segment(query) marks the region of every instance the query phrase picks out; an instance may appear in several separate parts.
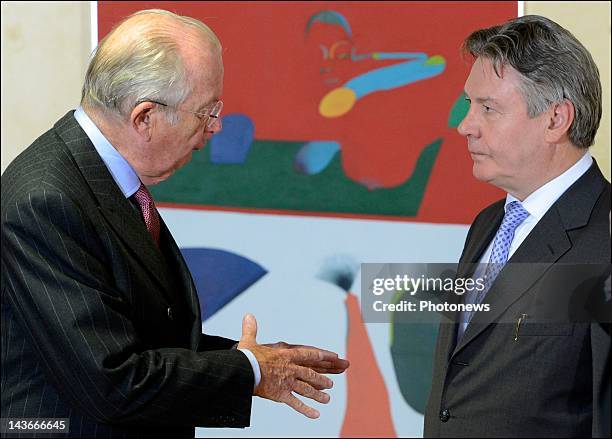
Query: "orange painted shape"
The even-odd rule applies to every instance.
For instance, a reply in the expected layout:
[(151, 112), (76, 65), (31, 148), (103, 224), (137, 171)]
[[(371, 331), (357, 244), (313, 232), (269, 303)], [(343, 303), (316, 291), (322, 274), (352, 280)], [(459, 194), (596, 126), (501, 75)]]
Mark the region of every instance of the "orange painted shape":
[(345, 301), (347, 309), (349, 323), (347, 349), (346, 356), (351, 365), (347, 371), (347, 403), (345, 416), (339, 437), (397, 437), (391, 415), (389, 398), (385, 383), (379, 368), (361, 315), (358, 301), (355, 295), (348, 293)]

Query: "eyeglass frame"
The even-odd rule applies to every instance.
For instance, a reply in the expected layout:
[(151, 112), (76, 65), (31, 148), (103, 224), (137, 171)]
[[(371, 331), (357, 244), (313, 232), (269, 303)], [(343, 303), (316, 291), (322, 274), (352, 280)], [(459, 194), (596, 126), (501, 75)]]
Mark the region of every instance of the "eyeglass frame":
[(205, 129), (212, 129), (218, 121), (224, 105), (222, 100), (217, 100), (212, 106), (213, 110), (218, 104), (220, 109), (215, 113), (202, 113), (189, 110), (180, 109), (180, 108), (166, 104), (165, 103), (150, 99), (148, 99), (140, 102), (149, 102), (157, 104), (165, 107), (174, 109), (180, 111), (187, 112), (195, 115), (201, 122), (205, 116), (207, 118), (205, 126)]

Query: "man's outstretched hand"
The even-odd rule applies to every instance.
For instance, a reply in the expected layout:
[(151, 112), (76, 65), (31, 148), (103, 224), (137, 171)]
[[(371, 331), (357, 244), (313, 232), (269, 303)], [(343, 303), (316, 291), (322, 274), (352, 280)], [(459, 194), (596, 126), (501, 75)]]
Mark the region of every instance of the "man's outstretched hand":
[(320, 374), (335, 373), (342, 373), (349, 365), (348, 361), (339, 358), (336, 353), (310, 346), (292, 345), (282, 342), (266, 345), (261, 345), (256, 343), (257, 329), (257, 323), (254, 315), (248, 314), (243, 318), (242, 327), (242, 334), (238, 347), (250, 350), (258, 361), (261, 373), (261, 380), (253, 393), (257, 396), (286, 404), (309, 418), (315, 419), (319, 417), (319, 412), (295, 397), (292, 392), (325, 404), (329, 402), (330, 398), (328, 394), (322, 391), (333, 386), (332, 380)]

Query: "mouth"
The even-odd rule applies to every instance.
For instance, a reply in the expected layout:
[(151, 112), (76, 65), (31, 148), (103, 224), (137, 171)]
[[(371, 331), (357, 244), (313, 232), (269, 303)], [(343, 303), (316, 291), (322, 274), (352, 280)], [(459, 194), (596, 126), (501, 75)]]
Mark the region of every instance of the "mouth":
[(469, 152), (472, 157), (482, 157), (486, 156), (486, 154), (474, 151), (469, 151)]

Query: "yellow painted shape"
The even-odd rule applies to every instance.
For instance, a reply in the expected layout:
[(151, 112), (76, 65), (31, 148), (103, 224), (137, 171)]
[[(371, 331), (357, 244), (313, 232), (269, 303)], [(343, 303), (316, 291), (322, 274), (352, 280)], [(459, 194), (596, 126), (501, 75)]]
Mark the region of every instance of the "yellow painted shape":
[(342, 116), (352, 109), (357, 99), (355, 92), (351, 89), (346, 87), (340, 87), (331, 91), (324, 96), (319, 105), (319, 111), (321, 115), (328, 118), (332, 118)]
[(446, 62), (444, 57), (440, 55), (434, 55), (425, 61), (425, 65), (432, 65), (445, 64)]

